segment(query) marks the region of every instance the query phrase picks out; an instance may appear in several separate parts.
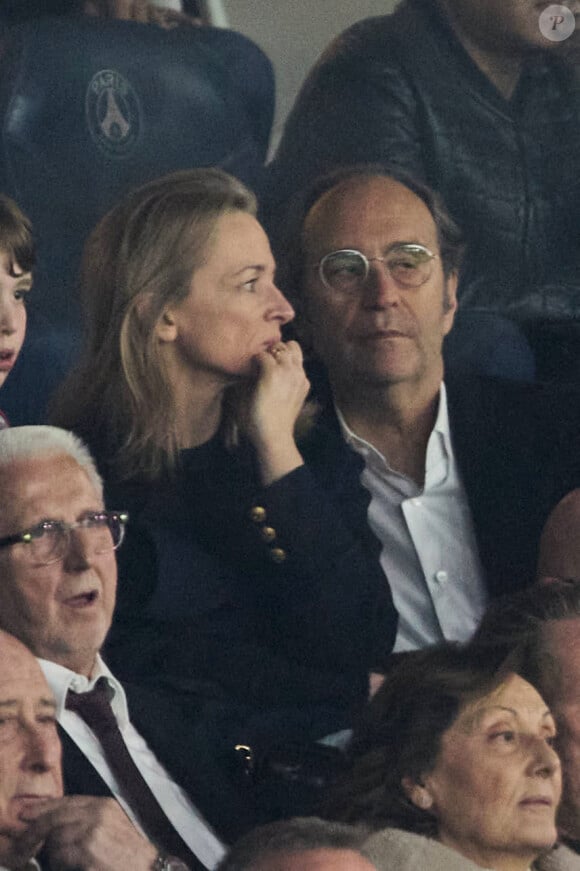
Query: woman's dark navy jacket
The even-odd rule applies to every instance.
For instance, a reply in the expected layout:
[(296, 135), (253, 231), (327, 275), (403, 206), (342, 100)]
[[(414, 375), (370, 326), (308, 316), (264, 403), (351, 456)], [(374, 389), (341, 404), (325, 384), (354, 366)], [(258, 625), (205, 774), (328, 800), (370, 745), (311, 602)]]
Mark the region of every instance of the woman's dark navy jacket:
[[(378, 558), (379, 546), (363, 521), (356, 530), (344, 522), (334, 500), (318, 485), (308, 468), (302, 466), (267, 488), (260, 487), (251, 450), (227, 451), (218, 436), (204, 446), (182, 452), (179, 472), (173, 479), (153, 484), (106, 482), (106, 506), (127, 509), (131, 517), (125, 542), (118, 553), (119, 573), (118, 606), (106, 656), (119, 677), (184, 688), (201, 685), (254, 708), (320, 705), (349, 712), (366, 701), (369, 671), (384, 662), (394, 643), (397, 618)], [(342, 470), (359, 491), (357, 466)]]

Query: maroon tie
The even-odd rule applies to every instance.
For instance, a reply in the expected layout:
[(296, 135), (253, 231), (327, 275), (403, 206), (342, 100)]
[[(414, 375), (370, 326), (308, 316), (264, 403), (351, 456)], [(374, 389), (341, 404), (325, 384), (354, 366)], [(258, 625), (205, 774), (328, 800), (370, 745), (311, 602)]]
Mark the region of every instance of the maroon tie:
[(106, 677), (101, 677), (91, 691), (83, 693), (68, 692), (66, 699), (66, 707), (79, 715), (85, 722), (99, 740), (106, 760), (116, 778), (123, 797), (140, 822), (149, 839), (162, 851), (179, 858), (192, 869), (203, 869), (204, 867), (184, 842), (165, 814), (132, 758), (124, 741), (110, 703), (110, 691)]

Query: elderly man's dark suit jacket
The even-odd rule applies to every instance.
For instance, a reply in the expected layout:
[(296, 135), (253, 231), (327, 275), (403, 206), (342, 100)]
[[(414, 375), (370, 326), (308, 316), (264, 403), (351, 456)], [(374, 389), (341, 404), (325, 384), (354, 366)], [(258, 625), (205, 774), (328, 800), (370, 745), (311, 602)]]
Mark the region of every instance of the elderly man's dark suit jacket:
[[(572, 468), (574, 435), (580, 431), (580, 396), (575, 390), (489, 379), (467, 379), (463, 381), (446, 380), (451, 437), (473, 517), (477, 541), (490, 595), (494, 597), (522, 587), (534, 578), (539, 537), (548, 513), (556, 502), (577, 483)], [(358, 534), (379, 557), (381, 547), (368, 526), (367, 511), (371, 494), (359, 483), (364, 461), (344, 442), (327, 387), (321, 385), (319, 393), (323, 400), (323, 409), (315, 426), (300, 448), (315, 475), (333, 496), (341, 511)]]
[[(131, 685), (125, 686), (131, 722), (172, 778), (183, 788), (196, 808), (224, 841), (230, 843), (255, 824), (250, 796), (236, 792), (226, 773), (219, 764), (214, 749), (205, 738), (203, 729), (197, 730), (190, 720), (184, 720), (179, 710), (170, 701), (149, 690)], [(110, 796), (111, 792), (103, 780), (67, 733), (59, 727), (63, 750), (63, 768), (65, 791), (66, 795)]]

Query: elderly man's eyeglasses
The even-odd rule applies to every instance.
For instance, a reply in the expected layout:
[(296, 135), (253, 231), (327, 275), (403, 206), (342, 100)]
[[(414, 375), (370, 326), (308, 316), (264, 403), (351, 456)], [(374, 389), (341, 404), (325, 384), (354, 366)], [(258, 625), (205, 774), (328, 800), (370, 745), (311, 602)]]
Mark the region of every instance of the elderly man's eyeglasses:
[(37, 564), (46, 566), (63, 559), (70, 545), (71, 534), (73, 530), (81, 530), (92, 553), (101, 554), (118, 549), (123, 540), (129, 513), (117, 511), (90, 512), (74, 523), (67, 523), (56, 520), (46, 519), (26, 531), (0, 539), (0, 548), (22, 544), (31, 560)]
[(398, 287), (405, 289), (419, 288), (432, 276), (433, 262), (438, 256), (421, 244), (407, 243), (392, 247), (385, 256), (368, 258), (358, 250), (350, 249), (342, 249), (325, 255), (320, 261), (313, 265), (318, 267), (319, 275), (322, 282), (328, 289), (346, 294), (359, 292), (364, 286), (370, 272), (370, 262), (381, 262)]

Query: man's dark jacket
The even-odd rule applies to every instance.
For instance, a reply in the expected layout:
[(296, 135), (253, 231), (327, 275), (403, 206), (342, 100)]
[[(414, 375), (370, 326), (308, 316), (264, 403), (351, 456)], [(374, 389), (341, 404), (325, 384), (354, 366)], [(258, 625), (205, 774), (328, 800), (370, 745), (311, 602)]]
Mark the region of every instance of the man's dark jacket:
[[(577, 470), (574, 471), (580, 403), (576, 390), (534, 384), (530, 385), (496, 379), (472, 379), (446, 381), (451, 438), (472, 514), (478, 547), (490, 596), (494, 597), (511, 592), (532, 582), (535, 576), (539, 538), (548, 513), (560, 498), (577, 484)], [(367, 517), (370, 494), (359, 481), (365, 462), (343, 439), (327, 388), (321, 388), (326, 401), (317, 423), (300, 448), (313, 473), (332, 495), (342, 515), (379, 559), (381, 546), (368, 526)]]
[(305, 83), (290, 116), (263, 192), (267, 221), (274, 238), (283, 234), (289, 197), (318, 176), (340, 166), (371, 162), (391, 163), (403, 168), (438, 191), (467, 238), (468, 250), (466, 266), (459, 292), (460, 305), (509, 315), (520, 321), (580, 317), (580, 92), (578, 71), (560, 57), (562, 47), (530, 55), (512, 99), (506, 100), (466, 53), (434, 0), (405, 0), (392, 15), (363, 20), (346, 31), (325, 51)]
[[(227, 773), (222, 768), (214, 749), (210, 744), (203, 729), (196, 729), (190, 720), (185, 718), (171, 701), (147, 689), (131, 685), (125, 685), (131, 723), (147, 743), (149, 747), (177, 784), (183, 788), (196, 808), (224, 841), (230, 844), (255, 823), (252, 805), (249, 794), (237, 792)], [(63, 748), (63, 770), (65, 794), (110, 797), (111, 791), (86, 757), (63, 729), (58, 727)]]

